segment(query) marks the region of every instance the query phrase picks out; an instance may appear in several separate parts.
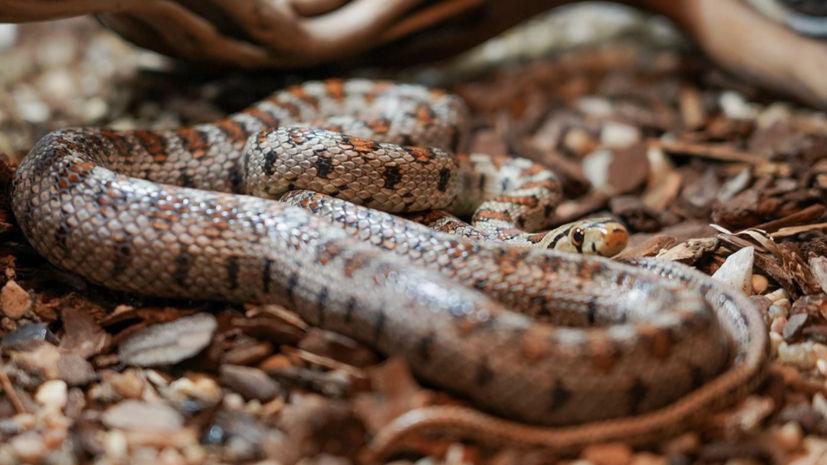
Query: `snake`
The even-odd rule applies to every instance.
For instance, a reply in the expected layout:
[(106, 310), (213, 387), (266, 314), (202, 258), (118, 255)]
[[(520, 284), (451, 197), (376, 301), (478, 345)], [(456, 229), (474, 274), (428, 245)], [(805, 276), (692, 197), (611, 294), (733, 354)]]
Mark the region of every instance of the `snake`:
[(284, 305), (312, 324), (360, 340), (386, 355), (403, 357), (420, 380), (459, 396), (474, 406), (432, 406), (403, 414), (376, 434), (371, 446), (378, 455), (388, 451), (409, 434), (443, 428), (465, 430), (468, 435), (565, 451), (615, 439), (638, 445), (678, 433), (754, 391), (768, 373), (769, 341), (763, 317), (741, 291), (728, 289), (688, 266), (650, 258), (619, 261), (604, 258), (625, 244), (625, 230), (611, 219), (587, 220), (546, 231), (562, 191), (552, 172), (528, 160), (512, 157), (463, 153), (469, 136), (468, 109), (458, 96), (416, 85), (359, 79), (308, 82), (288, 88), (220, 121), (176, 129), (123, 131), (72, 127), (45, 135), (21, 162), (12, 182), (12, 207), (22, 231), (38, 253), (57, 266), (111, 289), (171, 298)]

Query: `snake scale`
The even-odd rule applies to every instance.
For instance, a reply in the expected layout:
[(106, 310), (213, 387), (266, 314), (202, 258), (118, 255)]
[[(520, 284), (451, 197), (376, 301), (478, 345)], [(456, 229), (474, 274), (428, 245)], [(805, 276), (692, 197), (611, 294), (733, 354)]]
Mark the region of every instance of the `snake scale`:
[[(280, 92), (222, 121), (173, 130), (120, 132), (104, 129), (66, 129), (46, 135), (20, 164), (13, 185), (13, 210), (24, 232), (37, 251), (53, 263), (109, 288), (158, 296), (281, 304), (298, 312), (308, 322), (358, 339), (389, 355), (403, 355), (420, 379), (462, 395), (493, 415), (464, 408), (434, 407), (413, 411), (397, 419), (374, 439), (377, 450), (389, 449), (399, 437), (419, 428), (458, 427), (480, 436), (565, 450), (600, 441), (646, 442), (681, 431), (710, 412), (751, 392), (766, 374), (769, 343), (762, 316), (740, 292), (726, 290), (702, 274), (682, 265), (648, 259), (625, 264), (599, 257), (559, 252), (564, 249), (613, 255), (625, 242), (612, 222), (592, 221), (541, 234), (561, 194), (553, 174), (525, 160), (479, 155), (453, 156), (465, 146), (467, 111), (457, 96), (416, 86), (364, 80), (309, 82)], [(385, 212), (406, 213), (436, 229)], [(440, 209), (472, 218), (470, 226)]]

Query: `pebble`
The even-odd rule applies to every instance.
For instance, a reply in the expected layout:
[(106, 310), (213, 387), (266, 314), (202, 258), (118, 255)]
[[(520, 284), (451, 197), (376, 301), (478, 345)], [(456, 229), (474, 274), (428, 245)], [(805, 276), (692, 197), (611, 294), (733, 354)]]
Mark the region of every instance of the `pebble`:
[(607, 186), (609, 167), (612, 161), (612, 153), (607, 150), (597, 150), (587, 155), (583, 158), (582, 165), (583, 173), (595, 189), (604, 190)]
[(789, 296), (783, 288), (780, 288), (766, 295), (769, 300), (775, 304), (777, 302), (782, 299), (787, 299)]
[(631, 461), (630, 465), (668, 465), (668, 461), (666, 457), (658, 455), (648, 452), (642, 452), (634, 455)]
[(182, 415), (176, 410), (163, 403), (158, 402), (150, 403), (134, 400), (126, 400), (108, 408), (100, 418), (106, 427), (131, 430), (158, 431), (172, 431), (180, 429), (184, 423)]
[(104, 435), (103, 445), (106, 455), (113, 463), (118, 463), (127, 457), (128, 451), (128, 444), (127, 439), (123, 432), (116, 430), (110, 430)]
[(586, 447), (582, 452), (581, 457), (597, 465), (627, 465), (631, 462), (632, 452), (630, 447), (623, 443), (613, 443), (597, 444)]
[(725, 115), (730, 119), (743, 120), (753, 120), (758, 116), (760, 107), (754, 104), (748, 103), (742, 95), (734, 91), (726, 91), (721, 93), (719, 100), (719, 104)]
[(21, 459), (23, 463), (39, 463), (46, 454), (47, 450), (39, 434), (34, 431), (28, 431), (10, 439), (9, 443), (17, 455)]
[(573, 128), (567, 131), (563, 139), (563, 145), (571, 151), (579, 156), (583, 156), (597, 148), (598, 142), (586, 130), (579, 128)]
[(768, 279), (764, 276), (759, 274), (754, 274), (752, 277), (752, 286), (755, 294), (763, 294), (768, 287), (769, 283)]
[(752, 295), (752, 271), (754, 259), (754, 247), (745, 247), (729, 256), (724, 263), (712, 276), (713, 279), (728, 287), (742, 290), (748, 295)]
[(15, 282), (11, 280), (5, 284), (0, 292), (0, 314), (4, 315), (14, 320), (18, 320), (24, 315), (31, 305), (31, 295)]
[(770, 338), (772, 354), (776, 358), (778, 355), (779, 349), (781, 344), (784, 343), (783, 338), (780, 333), (776, 332), (770, 332), (769, 334)]
[(787, 451), (792, 451), (800, 447), (803, 437), (803, 431), (800, 425), (797, 422), (791, 421), (786, 423), (772, 432), (771, 435), (776, 445)]
[(700, 440), (698, 434), (695, 432), (689, 432), (669, 440), (663, 447), (663, 451), (667, 456), (678, 455), (686, 455), (695, 451), (700, 446)]
[(15, 24), (0, 24), (0, 50), (4, 50), (9, 48), (15, 43), (17, 38), (18, 26)]
[(819, 392), (814, 395), (812, 403), (814, 409), (820, 413), (823, 417), (827, 417), (827, 400), (822, 393)]
[(35, 396), (35, 400), (41, 405), (55, 411), (61, 411), (66, 406), (68, 398), (68, 388), (66, 382), (59, 380), (50, 380), (42, 384), (37, 390)]
[(771, 319), (782, 318), (786, 319), (788, 315), (788, 309), (778, 305), (773, 304), (769, 307), (768, 311), (768, 315)]
[(812, 270), (813, 275), (823, 290), (827, 293), (827, 257), (818, 256), (810, 259), (809, 264)]
[(773, 319), (771, 324), (770, 329), (773, 333), (782, 334), (787, 322), (786, 317), (780, 316)]
[(793, 364), (802, 369), (808, 370), (815, 367), (816, 360), (812, 350), (813, 343), (810, 340), (805, 342), (796, 344), (789, 344), (783, 341), (778, 348), (778, 362)]
[(790, 298), (780, 298), (782, 299), (775, 300), (772, 305), (776, 305), (787, 310), (791, 309), (791, 303), (789, 299)]
[(641, 134), (638, 128), (624, 124), (617, 123), (609, 121), (604, 124), (600, 136), (600, 141), (603, 146), (607, 148), (616, 149), (625, 148), (641, 140)]

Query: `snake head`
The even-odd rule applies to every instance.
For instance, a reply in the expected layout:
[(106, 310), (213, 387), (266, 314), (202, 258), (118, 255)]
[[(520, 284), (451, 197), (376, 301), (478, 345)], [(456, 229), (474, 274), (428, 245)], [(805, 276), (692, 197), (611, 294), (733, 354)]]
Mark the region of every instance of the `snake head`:
[(538, 243), (538, 247), (560, 251), (610, 257), (616, 255), (626, 247), (628, 240), (628, 232), (624, 226), (612, 218), (591, 218), (567, 224), (547, 233), (544, 239)]

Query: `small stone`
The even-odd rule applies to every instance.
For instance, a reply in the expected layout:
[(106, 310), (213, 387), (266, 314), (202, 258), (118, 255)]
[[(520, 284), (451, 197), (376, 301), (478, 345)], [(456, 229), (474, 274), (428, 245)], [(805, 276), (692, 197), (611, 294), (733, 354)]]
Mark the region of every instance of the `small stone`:
[(769, 300), (775, 304), (777, 302), (782, 299), (788, 299), (788, 293), (782, 288), (780, 288), (766, 295)]
[(178, 411), (160, 402), (150, 403), (133, 400), (126, 400), (109, 408), (102, 414), (101, 419), (105, 426), (118, 429), (151, 431), (156, 430), (173, 431), (183, 427), (184, 419)]
[(666, 457), (658, 455), (648, 452), (642, 452), (634, 455), (631, 462), (631, 465), (668, 465), (668, 461)]
[(803, 438), (803, 432), (801, 426), (796, 422), (791, 422), (784, 423), (784, 425), (772, 432), (772, 437), (776, 444), (782, 449), (788, 451), (793, 451), (800, 446)]
[(727, 287), (743, 290), (748, 295), (752, 295), (752, 271), (754, 259), (754, 247), (745, 247), (729, 256), (724, 263), (712, 276), (712, 278)]
[(632, 450), (627, 444), (619, 443), (613, 443), (597, 444), (586, 447), (582, 452), (581, 457), (597, 465), (627, 465), (631, 462)]
[(787, 323), (787, 320), (784, 316), (780, 316), (773, 319), (771, 324), (770, 329), (773, 333), (782, 334), (785, 327)]
[(4, 50), (9, 48), (15, 43), (17, 38), (18, 26), (15, 24), (0, 24), (0, 50)]
[(780, 333), (776, 332), (770, 332), (769, 334), (770, 338), (772, 354), (774, 357), (778, 357), (778, 352), (781, 344), (784, 343), (783, 338)]
[(41, 405), (56, 411), (61, 411), (66, 405), (68, 397), (68, 388), (66, 383), (61, 380), (50, 380), (42, 384), (37, 390), (35, 396), (35, 400)]
[(814, 368), (816, 363), (815, 357), (812, 351), (812, 342), (808, 341), (797, 344), (788, 344), (786, 341), (779, 345), (778, 350), (778, 361), (784, 363), (792, 364), (802, 369), (808, 370)]
[(584, 129), (575, 127), (567, 131), (563, 139), (563, 146), (578, 156), (582, 156), (594, 150), (598, 147), (598, 142)]
[(255, 399), (266, 402), (277, 396), (282, 390), (280, 384), (271, 378), (265, 373), (259, 369), (248, 367), (229, 365), (222, 365), (219, 370), (220, 383), (239, 393), (247, 399)]
[(48, 451), (43, 442), (42, 438), (34, 431), (28, 431), (12, 438), (9, 442), (15, 453), (19, 456), (23, 463), (28, 463), (32, 464), (41, 462), (42, 458), (46, 455)]
[(669, 440), (664, 444), (663, 451), (666, 455), (690, 455), (696, 451), (700, 444), (700, 438), (696, 432), (689, 432)]
[(804, 313), (800, 313), (792, 315), (788, 318), (786, 324), (784, 325), (782, 334), (785, 341), (790, 342), (797, 338), (801, 333), (809, 318), (808, 314)]
[(26, 313), (30, 306), (31, 302), (31, 297), (29, 293), (22, 288), (14, 281), (10, 280), (5, 284), (0, 292), (0, 312), (4, 315), (14, 320), (20, 319)]
[(609, 167), (612, 161), (612, 153), (607, 150), (597, 150), (589, 154), (583, 158), (582, 165), (583, 173), (595, 189), (605, 190), (609, 184), (607, 184), (609, 171)]
[(627, 147), (641, 140), (640, 130), (638, 128), (624, 124), (617, 123), (609, 121), (604, 124), (600, 136), (601, 144), (606, 148), (618, 149)]
[(789, 299), (790, 298), (782, 298), (773, 302), (773, 305), (776, 305), (787, 310), (791, 309), (791, 303)]
[(778, 305), (773, 304), (769, 307), (768, 311), (768, 315), (771, 319), (782, 318), (786, 319), (788, 315), (788, 309)]
[(824, 292), (827, 292), (827, 257), (822, 256), (818, 256), (810, 259), (809, 264), (812, 270), (813, 275), (821, 287)]
[(719, 104), (726, 117), (736, 120), (753, 120), (758, 116), (760, 107), (754, 104), (749, 104), (742, 95), (733, 91), (726, 91), (721, 93), (719, 100)]
[(116, 463), (120, 462), (127, 457), (128, 451), (128, 444), (127, 439), (123, 432), (118, 430), (111, 430), (106, 432), (103, 442), (103, 447), (106, 453), (107, 458)]
[(822, 393), (819, 392), (814, 395), (813, 400), (813, 408), (823, 416), (827, 418), (827, 400)]
[(755, 294), (763, 294), (766, 290), (769, 284), (768, 280), (765, 276), (758, 274), (754, 274), (752, 278), (752, 286)]

